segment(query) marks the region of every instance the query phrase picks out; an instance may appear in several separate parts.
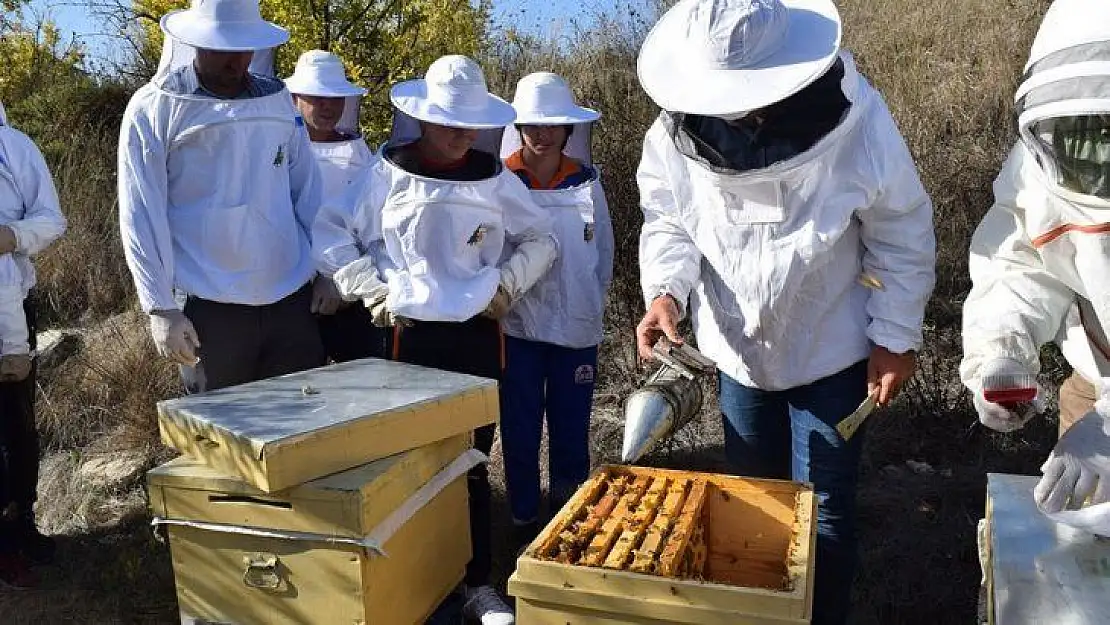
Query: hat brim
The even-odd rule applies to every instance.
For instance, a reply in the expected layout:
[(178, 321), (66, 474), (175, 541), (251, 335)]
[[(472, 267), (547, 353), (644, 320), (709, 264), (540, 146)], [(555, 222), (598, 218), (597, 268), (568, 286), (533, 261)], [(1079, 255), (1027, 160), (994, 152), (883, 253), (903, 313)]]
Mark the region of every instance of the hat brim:
[(796, 93), (822, 75), (832, 66), (839, 52), (842, 32), (839, 13), (830, 0), (782, 0), (789, 14), (789, 24), (780, 49), (757, 64), (739, 69), (710, 68), (689, 59), (679, 42), (687, 39), (685, 12), (673, 8), (661, 18), (645, 39), (637, 63), (638, 76), (644, 90), (657, 105), (668, 111), (714, 116), (754, 110), (776, 103)]
[(367, 90), (354, 84), (338, 85), (325, 85), (315, 81), (299, 79), (295, 74), (285, 80), (286, 87), (292, 94), (322, 97), (350, 97), (366, 95)]
[(594, 110), (578, 106), (575, 106), (558, 111), (545, 112), (516, 110), (517, 115), (514, 123), (518, 125), (569, 125), (590, 123), (599, 120), (602, 114)]
[(487, 99), (482, 108), (476, 109), (441, 106), (428, 100), (426, 82), (422, 78), (393, 85), (390, 95), (391, 103), (400, 111), (417, 120), (449, 127), (479, 129), (503, 128), (513, 123), (516, 118), (516, 112), (507, 102), (492, 94), (487, 94)]
[(199, 49), (222, 51), (251, 51), (278, 47), (288, 41), (289, 33), (285, 29), (265, 21), (253, 22), (228, 22), (220, 23), (196, 19), (185, 10), (178, 10), (166, 14), (160, 21), (160, 26), (164, 33), (176, 40)]

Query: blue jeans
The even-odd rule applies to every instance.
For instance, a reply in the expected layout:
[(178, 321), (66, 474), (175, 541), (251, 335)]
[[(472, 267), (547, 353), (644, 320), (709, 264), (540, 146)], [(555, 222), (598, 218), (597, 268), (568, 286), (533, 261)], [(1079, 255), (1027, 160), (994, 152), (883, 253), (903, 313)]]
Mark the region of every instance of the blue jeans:
[(514, 521), (531, 522), (538, 518), (541, 493), (539, 459), (543, 423), (546, 414), (549, 440), (549, 466), (551, 507), (561, 506), (589, 475), (589, 427), (597, 360), (597, 347), (573, 349), (542, 342), (506, 337), (506, 367), (500, 391), (501, 405), (500, 428), (509, 502)]
[(841, 625), (846, 622), (851, 603), (851, 588), (857, 561), (855, 527), (857, 477), (863, 441), (863, 428), (846, 443), (836, 431), (834, 426), (854, 411), (866, 396), (867, 362), (863, 361), (838, 373), (805, 386), (782, 391), (765, 391), (744, 386), (724, 375), (720, 374), (720, 405), (723, 414), (726, 456), (735, 471), (746, 476), (811, 482), (818, 501), (815, 592), (812, 625)]

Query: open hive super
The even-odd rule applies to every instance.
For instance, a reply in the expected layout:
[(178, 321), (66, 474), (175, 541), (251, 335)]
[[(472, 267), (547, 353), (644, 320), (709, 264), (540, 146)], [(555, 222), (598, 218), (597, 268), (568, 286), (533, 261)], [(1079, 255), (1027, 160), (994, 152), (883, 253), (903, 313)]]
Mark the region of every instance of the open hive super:
[(517, 571), (510, 581), (510, 592), (517, 597), (519, 623), (651, 623), (656, 622), (713, 623), (808, 622), (811, 597), (814, 502), (812, 490), (805, 484), (646, 468), (603, 466), (586, 482), (519, 559)]

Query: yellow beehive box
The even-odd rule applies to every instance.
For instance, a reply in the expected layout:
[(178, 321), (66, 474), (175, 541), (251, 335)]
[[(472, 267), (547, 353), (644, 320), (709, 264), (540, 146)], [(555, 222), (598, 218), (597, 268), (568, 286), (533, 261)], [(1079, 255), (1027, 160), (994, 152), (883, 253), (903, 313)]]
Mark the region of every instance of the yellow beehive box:
[(335, 365), (158, 403), (160, 437), (168, 446), (200, 460), (227, 475), (237, 476), (263, 491), (274, 492), (475, 429), (498, 421), (498, 387), (493, 380), (377, 359), (368, 359)]
[(783, 481), (750, 479), (711, 474), (632, 467), (603, 466), (592, 476), (518, 559), (516, 571), (509, 580), (509, 593), (516, 598), (519, 625), (594, 625), (683, 623), (709, 625), (810, 623), (811, 614), (816, 501), (810, 485)]
[(479, 457), (468, 435), (460, 435), (270, 495), (185, 456), (150, 471), (146, 479), (155, 523), (167, 529), (181, 614), (206, 622), (237, 624), (406, 625), (423, 622), (462, 579), (471, 555), (466, 477), (465, 472)]

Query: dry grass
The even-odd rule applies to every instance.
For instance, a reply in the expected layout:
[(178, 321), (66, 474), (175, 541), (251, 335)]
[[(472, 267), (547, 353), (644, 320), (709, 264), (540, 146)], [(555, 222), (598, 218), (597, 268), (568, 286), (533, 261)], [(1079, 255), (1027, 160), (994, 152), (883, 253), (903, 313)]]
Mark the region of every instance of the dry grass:
[[(846, 20), (846, 41), (865, 74), (880, 89), (898, 121), (935, 203), (938, 246), (938, 288), (929, 310), (926, 345), (919, 374), (897, 405), (873, 418), (865, 454), (860, 496), (861, 566), (852, 623), (912, 624), (971, 622), (975, 614), (979, 576), (974, 537), (975, 522), (982, 514), (986, 470), (1034, 474), (1053, 438), (1054, 422), (1046, 418), (1015, 435), (997, 435), (978, 428), (957, 375), (960, 306), (967, 291), (966, 248), (972, 230), (991, 201), (990, 184), (1013, 139), (1010, 102), (1033, 31), (1048, 0), (962, 0), (954, 4), (899, 0), (845, 0), (839, 3)], [(114, 170), (115, 127), (77, 134), (66, 149), (55, 150), (52, 163), (71, 224), (69, 236), (39, 260), (41, 289), (54, 324), (88, 324), (83, 351), (41, 380), (40, 422), (49, 450), (44, 464), (42, 514), (47, 528), (67, 533), (62, 565), (52, 572), (44, 594), (18, 599), (0, 595), (0, 613), (28, 622), (172, 622), (175, 614), (167, 551), (142, 530), (143, 498), (129, 461), (146, 467), (166, 453), (157, 444), (153, 402), (179, 391), (173, 370), (154, 358), (141, 315), (131, 312), (132, 293), (116, 234)], [(635, 258), (640, 220), (634, 177), (642, 136), (657, 112), (638, 87), (634, 69), (636, 49), (651, 20), (618, 5), (587, 30), (572, 24), (554, 41), (537, 41), (517, 36), (491, 40), (485, 60), (492, 89), (510, 98), (516, 79), (531, 70), (553, 70), (567, 77), (583, 101), (605, 113), (595, 136), (596, 160), (602, 165), (617, 238), (616, 277), (608, 308), (592, 440), (595, 463), (614, 461), (619, 453), (623, 399), (642, 376), (632, 345), (631, 330), (642, 311)], [(645, 463), (723, 471), (720, 418), (711, 404), (703, 417)], [(512, 562), (507, 543), (500, 545), (498, 569), (507, 574)], [(502, 484), (497, 483), (499, 524), (507, 518)], [(1066, 370), (1052, 358), (1046, 376), (1057, 381)]]

